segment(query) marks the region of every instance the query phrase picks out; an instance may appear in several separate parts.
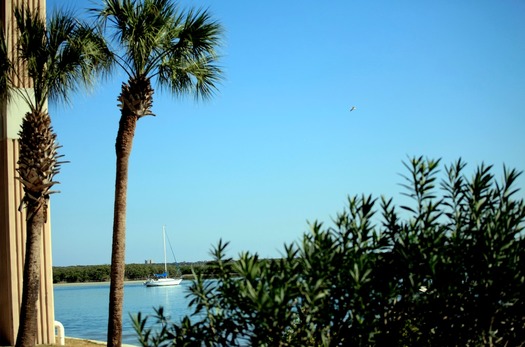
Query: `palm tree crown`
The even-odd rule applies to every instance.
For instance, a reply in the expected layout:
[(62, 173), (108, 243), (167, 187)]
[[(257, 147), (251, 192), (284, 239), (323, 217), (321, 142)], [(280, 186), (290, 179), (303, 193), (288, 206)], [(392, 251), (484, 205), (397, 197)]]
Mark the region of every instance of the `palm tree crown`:
[[(76, 91), (81, 87), (92, 86), (98, 73), (108, 69), (111, 62), (111, 55), (102, 37), (94, 29), (79, 21), (71, 13), (64, 11), (58, 11), (52, 15), (46, 26), (45, 20), (38, 10), (33, 10), (25, 7), (15, 9), (15, 19), (19, 29), (18, 54), (20, 58), (26, 65), (26, 72), (32, 83), (34, 90), (34, 96), (29, 96), (28, 92), (20, 91), (21, 95), (32, 111), (42, 111), (47, 100), (69, 102), (68, 94)], [(21, 72), (15, 71), (16, 75), (15, 79), (22, 79)]]
[[(23, 63), (23, 72), (11, 67), (11, 85), (24, 85), (23, 80), (28, 76), (32, 89), (12, 88), (24, 101), (30, 109), (22, 125), (20, 143), (21, 149), (18, 171), (26, 192), (25, 202), (39, 201), (44, 204), (53, 183), (53, 176), (58, 172), (60, 164), (57, 160), (55, 137), (50, 126), (51, 122), (46, 107), (47, 100), (69, 102), (68, 93), (76, 91), (82, 86), (91, 86), (98, 74), (111, 66), (111, 55), (102, 36), (85, 24), (77, 20), (71, 12), (59, 11), (51, 16), (47, 24), (39, 10), (26, 7), (17, 7), (14, 12), (18, 33), (17, 55)], [(32, 173), (39, 172), (39, 179)], [(43, 153), (48, 155), (47, 159), (42, 158)], [(40, 163), (39, 167), (34, 167), (34, 163)]]
[(220, 43), (221, 25), (217, 22), (212, 20), (207, 10), (180, 12), (171, 0), (147, 0), (143, 1), (129, 0), (104, 0), (102, 9), (95, 9), (101, 22), (105, 27), (109, 24), (112, 28), (113, 38), (120, 48), (116, 52), (115, 58), (116, 62), (125, 72), (128, 76), (130, 81), (135, 80), (156, 78), (160, 87), (168, 88), (170, 92), (179, 95), (193, 93), (198, 97), (206, 98), (212, 95), (220, 78), (221, 72), (219, 67), (213, 63), (218, 59), (215, 49)]

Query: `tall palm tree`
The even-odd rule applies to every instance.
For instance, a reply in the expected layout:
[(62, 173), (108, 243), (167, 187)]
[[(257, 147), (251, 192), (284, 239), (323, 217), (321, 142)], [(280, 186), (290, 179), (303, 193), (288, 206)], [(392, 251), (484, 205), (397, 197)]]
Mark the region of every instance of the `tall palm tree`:
[(121, 115), (116, 141), (116, 172), (111, 275), (108, 332), (108, 346), (121, 346), (123, 292), (125, 257), (126, 205), (128, 177), (128, 163), (137, 122), (141, 118), (152, 114), (153, 95), (152, 80), (175, 95), (193, 94), (197, 98), (205, 98), (212, 95), (221, 76), (221, 72), (216, 63), (217, 55), (215, 50), (220, 42), (222, 31), (221, 25), (212, 19), (208, 11), (204, 10), (179, 11), (172, 0), (103, 0), (101, 8), (94, 10), (103, 24), (112, 34), (117, 47), (115, 60), (127, 76), (127, 82), (122, 84), (121, 92), (118, 98)]
[(69, 102), (68, 95), (83, 86), (90, 86), (95, 80), (97, 73), (110, 66), (111, 55), (102, 36), (93, 29), (77, 20), (70, 12), (58, 11), (53, 14), (47, 24), (43, 15), (37, 10), (19, 6), (14, 12), (18, 34), (17, 56), (23, 63), (23, 72), (12, 68), (12, 73), (8, 78), (12, 85), (24, 85), (27, 80), (32, 88), (12, 88), (26, 103), (29, 110), (23, 118), (19, 141), (20, 147), (17, 171), (24, 190), (24, 194), (20, 208), (26, 207), (27, 239), (23, 278), (23, 288), (19, 327), (16, 346), (34, 346), (37, 332), (37, 305), (40, 283), (40, 249), (43, 226), (46, 222), (49, 197), (55, 184), (54, 177), (59, 172), (60, 166), (56, 136), (51, 126), (51, 119), (47, 109), (47, 100)]

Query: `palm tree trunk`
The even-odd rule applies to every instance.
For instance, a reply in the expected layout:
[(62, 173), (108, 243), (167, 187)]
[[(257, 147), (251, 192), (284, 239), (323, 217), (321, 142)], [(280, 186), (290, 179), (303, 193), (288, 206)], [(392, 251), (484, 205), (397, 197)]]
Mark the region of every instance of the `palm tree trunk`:
[(126, 217), (127, 192), (129, 159), (131, 152), (134, 135), (138, 118), (130, 113), (128, 109), (124, 108), (122, 110), (116, 142), (116, 172), (115, 191), (114, 214), (112, 252), (111, 275), (109, 310), (108, 332), (107, 343), (107, 347), (120, 347), (122, 343), (122, 315), (124, 295), (125, 250)]
[(27, 221), (27, 234), (25, 260), (23, 278), (23, 287), (22, 302), (20, 316), (20, 323), (16, 343), (16, 347), (25, 347), (34, 346), (36, 342), (37, 330), (37, 312), (40, 284), (40, 268), (41, 266), (40, 249), (42, 233), (46, 218), (46, 209), (42, 206), (35, 206), (36, 204), (31, 206), (38, 211), (27, 211), (31, 216)]

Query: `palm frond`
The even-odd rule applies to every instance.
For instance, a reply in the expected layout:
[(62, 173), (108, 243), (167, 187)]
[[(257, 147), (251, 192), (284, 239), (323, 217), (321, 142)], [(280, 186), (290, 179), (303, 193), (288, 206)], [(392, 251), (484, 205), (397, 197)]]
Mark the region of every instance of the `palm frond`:
[(185, 59), (173, 60), (168, 60), (159, 67), (158, 81), (161, 87), (166, 88), (176, 95), (193, 94), (196, 99), (206, 99), (212, 96), (215, 92), (221, 80), (221, 68), (214, 63), (215, 61), (214, 57), (204, 56), (197, 60), (193, 59), (189, 60)]
[(60, 10), (52, 14), (47, 25), (38, 10), (31, 10), (25, 7), (15, 9), (15, 16), (19, 30), (19, 44), (18, 49), (19, 57), (27, 64), (27, 75), (33, 81), (34, 95), (34, 101), (28, 100), (32, 109), (43, 110), (46, 100), (68, 102), (69, 93), (77, 91), (81, 87), (93, 85), (96, 76), (110, 68), (113, 60), (112, 55), (99, 31), (79, 21), (72, 12)]
[(75, 34), (70, 41), (71, 47), (78, 48), (81, 53), (79, 61), (84, 64), (80, 64), (82, 75), (82, 80), (87, 81), (89, 86), (93, 85), (95, 78), (98, 74), (105, 76), (112, 72), (115, 61), (115, 57), (113, 53), (110, 49), (101, 31), (98, 29), (83, 23), (79, 23)]
[(8, 98), (10, 93), (10, 76), (12, 72), (12, 65), (9, 55), (7, 45), (5, 38), (4, 26), (2, 22), (0, 22), (0, 98), (4, 100)]
[(67, 41), (64, 41), (61, 47), (56, 53), (53, 64), (49, 65), (49, 70), (50, 88), (49, 97), (53, 100), (59, 101), (61, 100), (68, 101), (68, 93), (77, 91), (81, 88), (93, 86), (98, 75), (108, 72), (111, 67), (112, 59), (112, 54), (108, 49), (101, 35), (97, 34), (92, 28), (85, 25), (77, 24), (73, 32), (71, 32)]
[(164, 40), (166, 29), (172, 21), (175, 14), (175, 7), (169, 0), (148, 0), (141, 2), (133, 0), (104, 0), (101, 8), (91, 10), (98, 13), (98, 19), (106, 29), (109, 24), (112, 28), (112, 39), (120, 48), (118, 61), (125, 71), (131, 77), (136, 77), (140, 75), (149, 75), (151, 67), (148, 63), (152, 56), (156, 56), (159, 48)]
[(213, 95), (222, 77), (222, 70), (216, 63), (218, 56), (215, 49), (221, 45), (222, 27), (218, 22), (212, 20), (208, 10), (190, 10), (179, 20), (178, 27), (172, 29), (171, 36), (175, 37), (159, 64), (158, 75), (159, 84), (169, 89), (177, 95), (193, 93), (195, 97), (205, 99)]
[[(46, 50), (47, 42), (45, 21), (41, 15), (38, 9), (32, 10), (26, 6), (15, 8), (14, 15), (19, 32), (18, 43), (18, 56), (26, 65), (26, 72), (28, 77), (33, 81), (34, 95), (34, 102), (31, 99), (27, 100), (29, 106), (32, 110), (41, 109), (45, 102), (46, 94), (45, 87), (42, 82), (45, 77), (44, 73), (47, 60), (47, 54)], [(14, 71), (18, 79), (22, 81), (21, 71)]]
[(48, 96), (52, 102), (63, 101), (68, 102), (68, 95), (69, 91), (77, 91), (79, 79), (78, 72), (79, 67), (78, 65), (82, 47), (77, 47), (71, 44), (76, 35), (76, 26), (77, 22), (70, 16), (65, 13), (57, 13), (49, 20), (49, 25), (47, 51), (48, 62), (45, 73), (48, 86), (47, 90)]
[(218, 22), (211, 19), (210, 13), (206, 10), (190, 10), (187, 14), (185, 19), (183, 28), (179, 34), (179, 41), (176, 49), (188, 50), (196, 59), (202, 55), (214, 55), (215, 49), (221, 45), (221, 36), (223, 33), (222, 26)]

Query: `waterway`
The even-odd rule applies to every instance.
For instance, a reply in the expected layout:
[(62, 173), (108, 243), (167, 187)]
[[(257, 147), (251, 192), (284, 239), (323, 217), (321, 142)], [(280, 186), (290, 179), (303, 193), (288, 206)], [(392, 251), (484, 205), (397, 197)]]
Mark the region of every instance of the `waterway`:
[[(55, 314), (55, 319), (64, 325), (66, 336), (103, 341), (107, 341), (107, 331), (109, 296), (109, 283), (99, 283), (95, 284), (58, 284), (54, 286)], [(191, 285), (191, 280), (183, 280), (180, 286), (164, 287), (146, 287), (140, 282), (134, 282), (126, 283), (124, 289), (123, 330), (123, 343), (138, 346), (137, 336), (132, 326), (130, 315), (140, 312), (144, 315), (154, 314), (154, 309), (163, 306), (166, 315), (170, 316), (172, 321), (177, 321), (189, 312), (187, 305), (189, 300), (185, 297), (188, 292), (187, 288)]]

